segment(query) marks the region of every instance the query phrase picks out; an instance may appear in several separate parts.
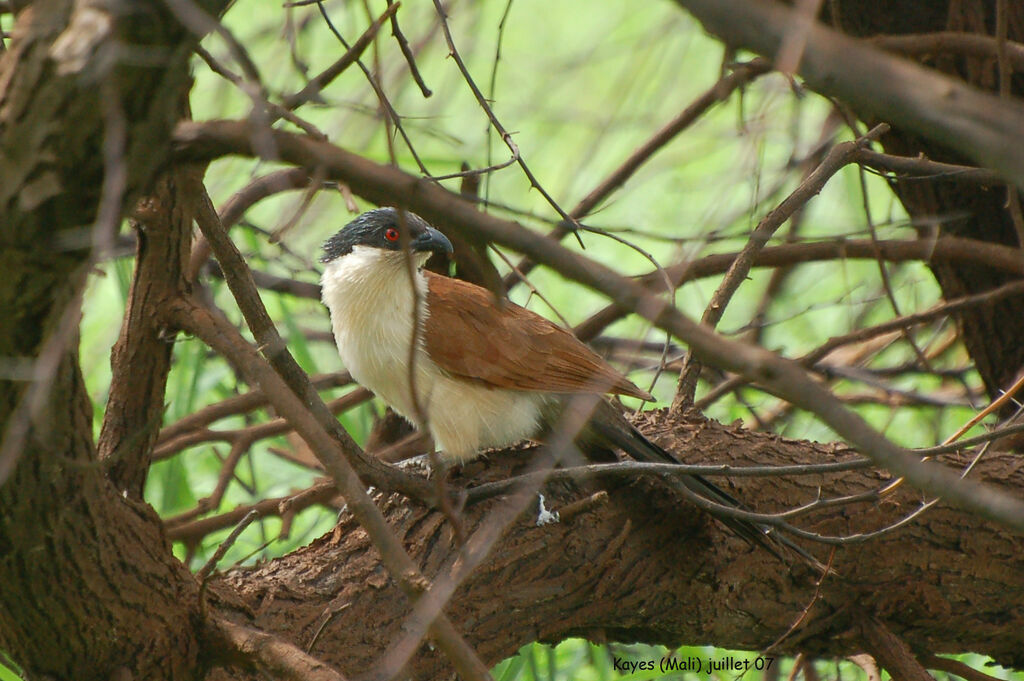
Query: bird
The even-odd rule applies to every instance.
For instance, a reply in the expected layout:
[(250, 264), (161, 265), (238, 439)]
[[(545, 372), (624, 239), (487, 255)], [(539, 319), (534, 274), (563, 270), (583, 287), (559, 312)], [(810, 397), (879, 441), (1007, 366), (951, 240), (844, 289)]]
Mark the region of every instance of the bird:
[[(422, 269), (433, 253), (452, 254), (453, 248), (449, 239), (417, 214), (386, 206), (360, 214), (323, 244), (322, 300), (328, 310), (339, 356), (353, 377), (417, 427), (430, 433), (445, 464), (462, 463), (478, 457), (483, 450), (550, 435), (571, 396), (623, 395), (650, 402), (654, 399), (565, 329), (538, 314), (504, 299), (499, 301), (487, 288)], [(644, 436), (613, 404), (601, 397), (575, 440), (585, 452), (589, 448), (620, 449), (641, 462), (680, 463), (673, 455)], [(778, 539), (766, 528), (736, 517), (719, 516), (719, 520), (741, 537), (780, 556)], [(740, 501), (699, 475), (685, 475), (677, 478), (690, 492), (721, 505), (742, 509)]]

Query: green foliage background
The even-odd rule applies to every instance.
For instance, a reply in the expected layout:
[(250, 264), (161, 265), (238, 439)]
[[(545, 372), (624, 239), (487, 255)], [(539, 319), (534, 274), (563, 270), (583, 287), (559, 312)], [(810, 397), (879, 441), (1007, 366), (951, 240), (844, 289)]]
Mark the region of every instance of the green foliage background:
[[(724, 50), (672, 3), (521, 0), (477, 4), (463, 0), (448, 4), (454, 39), (469, 68), (545, 189), (568, 211), (638, 146), (719, 78)], [(631, 275), (652, 269), (642, 249), (661, 263), (739, 249), (750, 229), (800, 181), (791, 167), (817, 144), (831, 105), (779, 75), (770, 75), (730, 99), (669, 144), (586, 222), (633, 241), (636, 251), (597, 235), (585, 235), (586, 254)], [(428, 170), (435, 175), (457, 172), (463, 160), (478, 168), (507, 159), (510, 153), (492, 131), (449, 56), (430, 1), (406, 0), (398, 14), (433, 96), (426, 100), (415, 87), (387, 27), (362, 61), (377, 74)], [(792, 357), (811, 349), (831, 336), (893, 316), (880, 296), (878, 265), (864, 260), (801, 266), (771, 308), (763, 344)], [(272, 99), (296, 91), (344, 51), (314, 6), (283, 8), (279, 2), (256, 0), (233, 7), (224, 22), (250, 54)], [(315, 283), (319, 243), (354, 217), (337, 191), (319, 192), (279, 246), (269, 244), (266, 235), (293, 219), (303, 204), (302, 191), (283, 194), (257, 204), (231, 233), (253, 268)], [(867, 235), (866, 206), (881, 238), (914, 237), (885, 182), (868, 175), (864, 195), (856, 169), (846, 168), (806, 208), (802, 239)], [(81, 358), (99, 429), (110, 379), (109, 351), (118, 334), (134, 263), (128, 256), (109, 259), (89, 283), (81, 334)], [(380, 162), (390, 161), (388, 138), (373, 91), (358, 68), (351, 68), (323, 93), (323, 103), (298, 111), (339, 145)], [(667, 651), (649, 646), (599, 646), (573, 639), (555, 647), (533, 644), (494, 669), (496, 679), (601, 680), (624, 676), (612, 667), (612, 656), (659, 660)], [(229, 367), (195, 339), (179, 338), (166, 397), (166, 424), (244, 390)], [(212, 491), (227, 446), (207, 444), (153, 465), (145, 497), (165, 517), (186, 511)], [(265, 292), (264, 299), (297, 360), (311, 374), (342, 368), (329, 340), (327, 314), (319, 303)], [(220, 510), (295, 491), (311, 484), (316, 474), (276, 456), (271, 449), (290, 446), (283, 437), (257, 443), (242, 462)], [(279, 537), (280, 520), (265, 519), (246, 530), (220, 566), (270, 559), (302, 545), (332, 527), (334, 512), (316, 507), (297, 516), (288, 537)], [(915, 446), (934, 445), (967, 418), (969, 409), (923, 410), (864, 406), (862, 413), (900, 443)], [(514, 165), (488, 176), (484, 194), (494, 211), (545, 232), (558, 217)], [(192, 107), (195, 119), (245, 118), (253, 108), (247, 97), (196, 59)], [(540, 269), (530, 279), (571, 323), (578, 323), (605, 304), (599, 296)], [(228, 158), (210, 166), (206, 184), (217, 206), (273, 164)], [(931, 274), (920, 265), (890, 267), (896, 297), (905, 311), (925, 308), (939, 297)], [(744, 331), (771, 273), (756, 269), (728, 310), (719, 328), (730, 335)], [(351, 42), (364, 30), (370, 17), (362, 3), (325, 2), (324, 7), (339, 31)], [(747, 417), (750, 411), (775, 404), (769, 396), (746, 390), (745, 402), (723, 399), (708, 414), (724, 422)], [(675, 300), (690, 316), (699, 317), (717, 281), (706, 280), (685, 285)], [(833, 433), (809, 416), (797, 415), (784, 429), (788, 436), (830, 441)], [(344, 426), (362, 442), (379, 407), (369, 405), (341, 416)], [(607, 331), (613, 336), (660, 338), (642, 321), (626, 319)], [(852, 663), (820, 662), (817, 669), (824, 678), (864, 678)], [(676, 656), (755, 658), (756, 654), (687, 647)], [(208, 281), (216, 301), (236, 320), (240, 317), (220, 280)], [(198, 568), (228, 532), (209, 535), (190, 560)], [(231, 69), (238, 70), (222, 40), (213, 35), (203, 45)], [(397, 165), (414, 173), (417, 167), (405, 144), (393, 141)], [(512, 297), (545, 315), (552, 312), (520, 286)], [(675, 378), (662, 374), (653, 391), (663, 401), (671, 400)], [(879, 358), (894, 365), (910, 356), (905, 346), (894, 346)], [(216, 428), (240, 428), (265, 413), (219, 421)], [(919, 378), (903, 386), (926, 392), (939, 387), (933, 379)], [(649, 385), (654, 371), (635, 371), (638, 384)], [(785, 659), (776, 678), (786, 678), (793, 662)], [(660, 678), (660, 673), (637, 672), (630, 679)], [(17, 678), (0, 667), (0, 680)], [(457, 191), (457, 179), (442, 184)]]

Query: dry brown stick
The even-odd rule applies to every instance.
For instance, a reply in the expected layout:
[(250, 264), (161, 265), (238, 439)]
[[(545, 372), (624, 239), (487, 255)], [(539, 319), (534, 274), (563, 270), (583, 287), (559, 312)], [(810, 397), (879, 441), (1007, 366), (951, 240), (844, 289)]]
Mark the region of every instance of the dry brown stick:
[(254, 510), (249, 511), (239, 522), (225, 540), (220, 543), (213, 554), (196, 574), (196, 578), (202, 585), (200, 592), (200, 599), (205, 592), (205, 587), (209, 579), (217, 565), (245, 529), (253, 522), (261, 517), (258, 511)]
[(1001, 681), (1001, 677), (992, 676), (975, 669), (964, 663), (953, 659), (942, 657), (930, 653), (917, 656), (922, 665), (929, 669), (934, 669), (947, 672), (955, 675), (968, 681)]
[(1006, 297), (1017, 295), (1024, 295), (1024, 281), (1014, 281), (991, 290), (976, 294), (964, 296), (947, 302), (941, 303), (926, 311), (906, 315), (874, 326), (833, 337), (801, 358), (800, 362), (815, 363), (837, 348), (900, 329), (928, 322), (959, 310), (980, 305), (989, 304)]
[(880, 622), (868, 616), (861, 616), (858, 628), (860, 636), (864, 643), (867, 652), (872, 655), (881, 667), (888, 671), (894, 681), (935, 681), (916, 658), (907, 645)]
[(182, 519), (176, 523), (174, 518), (164, 520), (168, 538), (174, 541), (180, 541), (188, 545), (197, 543), (210, 533), (236, 525), (248, 513), (255, 511), (262, 517), (283, 515), (286, 511), (293, 514), (317, 504), (325, 504), (340, 495), (333, 482), (318, 482), (310, 487), (287, 496), (260, 500), (255, 503), (238, 507), (220, 514), (193, 520)]
[[(878, 241), (837, 239), (767, 247), (756, 255), (754, 267), (777, 267), (809, 262), (849, 258), (874, 259), (878, 257), (894, 262), (917, 260), (928, 262), (971, 262), (1004, 272), (1024, 275), (1024, 254), (1016, 248), (974, 240), (949, 237), (935, 239)], [(738, 253), (711, 254), (699, 259), (668, 266), (664, 269), (675, 286), (703, 277), (725, 273)], [(574, 333), (582, 340), (594, 339), (606, 327), (625, 316), (627, 312), (613, 304), (602, 309), (574, 328)], [(655, 271), (638, 277), (638, 281), (653, 290), (661, 290), (663, 278)]]
[(287, 679), (294, 681), (346, 681), (346, 677), (318, 659), (310, 655), (294, 645), (272, 634), (240, 625), (220, 617), (207, 620), (213, 636), (220, 639), (240, 658), (237, 662), (242, 665), (254, 667), (273, 678)]
[[(413, 78), (420, 90), (424, 98), (429, 98), (433, 93), (426, 84), (419, 70), (415, 60), (415, 56), (406, 37), (400, 28), (396, 13), (392, 10), (390, 18), (392, 30), (392, 34), (399, 46), (400, 50), (408, 65)], [(389, 10), (398, 4), (395, 0), (388, 0), (388, 6)]]
[[(728, 304), (754, 265), (757, 254), (764, 248), (771, 237), (793, 214), (819, 193), (832, 176), (851, 162), (856, 151), (876, 139), (888, 130), (888, 125), (880, 124), (863, 136), (854, 141), (841, 143), (832, 148), (818, 167), (785, 199), (762, 219), (753, 231), (744, 247), (733, 261), (703, 313), (700, 323), (712, 329), (717, 326)], [(672, 410), (679, 411), (693, 405), (701, 363), (689, 350), (684, 360), (672, 406)]]
[[(769, 311), (781, 294), (796, 268), (789, 266), (774, 269), (761, 295), (756, 309), (750, 318), (746, 338), (749, 342), (761, 345)], [(804, 181), (824, 159), (839, 127), (839, 118), (833, 110), (826, 119), (819, 134), (818, 144), (799, 162), (800, 182)], [(798, 208), (790, 218), (789, 227), (785, 235), (785, 242), (790, 244), (800, 242), (798, 236), (807, 215), (803, 208)]]
[[(871, 242), (876, 248), (879, 241), (875, 224), (871, 214), (868, 185), (866, 179), (866, 172), (863, 166), (857, 166), (857, 175), (860, 188), (860, 196), (866, 224)], [(880, 280), (886, 298), (893, 312), (897, 317), (903, 314), (895, 293), (886, 263), (879, 255), (874, 260), (879, 273)], [(922, 365), (930, 368), (930, 362), (923, 350), (921, 349), (907, 328), (899, 330), (900, 335)]]
[[(995, 38), (981, 34), (947, 31), (941, 32), (906, 35), (887, 35), (870, 37), (867, 41), (883, 49), (907, 55), (917, 56), (936, 55), (942, 53), (952, 53), (998, 60), (1001, 46)], [(1003, 43), (1007, 61), (1019, 70), (1024, 70), (1024, 44), (1007, 40)]]
[[(676, 336), (709, 362), (770, 386), (775, 394), (812, 413), (881, 466), (908, 479), (916, 488), (1018, 531), (1024, 531), (1024, 502), (972, 480), (964, 480), (944, 467), (921, 462), (909, 452), (896, 445), (847, 408), (796, 363), (765, 350), (722, 337), (690, 319), (649, 292), (639, 282), (624, 278), (613, 270), (518, 225), (478, 211), (475, 205), (440, 187), (422, 182), (398, 169), (375, 163), (332, 145), (288, 132), (271, 130), (280, 160), (314, 168), (323, 165), (331, 178), (346, 182), (354, 191), (375, 202), (400, 200), (431, 223), (448, 225), (454, 232), (486, 238), (497, 244), (526, 254), (570, 279), (604, 294), (619, 307), (636, 310), (639, 315)], [(209, 121), (201, 123), (179, 123), (173, 136), (177, 160), (201, 160), (233, 153), (249, 155), (259, 154), (245, 121)]]
[[(278, 418), (238, 429), (226, 430), (212, 430), (203, 425), (199, 425), (192, 429), (182, 431), (158, 443), (153, 454), (153, 460), (162, 460), (170, 457), (186, 448), (210, 442), (226, 441), (232, 443), (242, 440), (253, 442), (290, 432), (292, 428), (287, 419)], [(330, 401), (326, 404), (328, 410), (333, 414), (341, 413), (372, 398), (372, 393), (362, 388), (358, 388), (346, 394)]]
[(869, 149), (861, 149), (856, 156), (856, 162), (876, 170), (897, 173), (902, 181), (924, 178), (947, 177), (962, 183), (969, 183), (985, 186), (995, 186), (1004, 184), (1002, 178), (996, 173), (988, 169), (933, 161), (924, 157), (907, 157), (888, 154)]
[[(164, 312), (168, 321), (200, 337), (212, 348), (242, 369), (248, 381), (259, 386), (269, 396), (274, 407), (294, 425), (296, 431), (307, 443), (333, 479), (353, 515), (369, 535), (380, 554), (382, 563), (413, 605), (427, 589), (429, 582), (420, 572), (391, 530), (380, 511), (374, 504), (347, 458), (349, 454), (344, 447), (313, 413), (309, 402), (300, 399), (262, 356), (249, 344), (228, 321), (191, 300), (181, 299), (168, 306)], [(431, 637), (452, 661), (459, 673), (470, 679), (490, 679), (487, 668), (446, 617), (441, 613), (430, 625)], [(381, 480), (384, 484), (373, 483), (383, 489), (417, 488), (399, 478), (406, 477), (393, 474)], [(421, 483), (427, 489), (422, 495), (428, 499), (433, 487), (426, 483)], [(217, 238), (210, 240), (217, 252)], [(257, 338), (263, 334), (256, 329), (252, 329)]]
[(215, 488), (208, 497), (201, 499), (197, 505), (197, 509), (209, 509), (218, 507), (225, 493), (238, 465), (243, 455), (249, 451), (253, 440), (245, 438), (238, 438), (232, 445), (228, 455), (222, 463)]
[[(223, 418), (252, 411), (268, 404), (268, 397), (260, 390), (256, 389), (207, 406), (182, 418), (178, 421), (163, 428), (160, 432), (158, 443), (163, 444), (185, 433), (205, 427)], [(317, 390), (344, 387), (352, 382), (350, 374), (345, 371), (311, 377), (311, 382)]]

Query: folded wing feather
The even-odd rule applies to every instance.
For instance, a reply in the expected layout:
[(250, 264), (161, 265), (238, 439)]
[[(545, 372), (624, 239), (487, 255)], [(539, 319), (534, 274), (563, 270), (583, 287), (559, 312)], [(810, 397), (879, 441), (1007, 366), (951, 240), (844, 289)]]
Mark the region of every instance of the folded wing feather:
[(428, 283), (427, 304), (429, 314), (425, 322), (425, 344), (430, 357), (449, 374), (506, 389), (560, 393), (590, 392), (620, 394), (652, 401), (652, 396), (635, 385), (570, 333), (537, 314), (510, 302), (499, 305), (488, 290), (469, 283), (425, 271)]

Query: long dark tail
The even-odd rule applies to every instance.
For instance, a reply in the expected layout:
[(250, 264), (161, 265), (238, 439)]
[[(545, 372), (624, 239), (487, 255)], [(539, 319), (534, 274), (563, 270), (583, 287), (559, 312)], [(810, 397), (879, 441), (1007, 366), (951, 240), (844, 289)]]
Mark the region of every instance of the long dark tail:
[[(679, 460), (666, 450), (647, 439), (612, 405), (606, 403), (598, 406), (594, 416), (588, 424), (595, 439), (603, 444), (619, 448), (637, 460), (643, 462), (680, 464)], [(817, 570), (824, 573), (826, 567), (813, 556), (786, 538), (777, 534), (772, 528), (739, 518), (708, 511), (731, 531), (751, 544), (763, 548), (782, 561), (788, 563), (786, 555), (792, 556), (794, 553)], [(740, 501), (702, 476), (696, 475), (684, 475), (671, 478), (692, 494), (720, 505), (743, 510), (748, 510)]]

